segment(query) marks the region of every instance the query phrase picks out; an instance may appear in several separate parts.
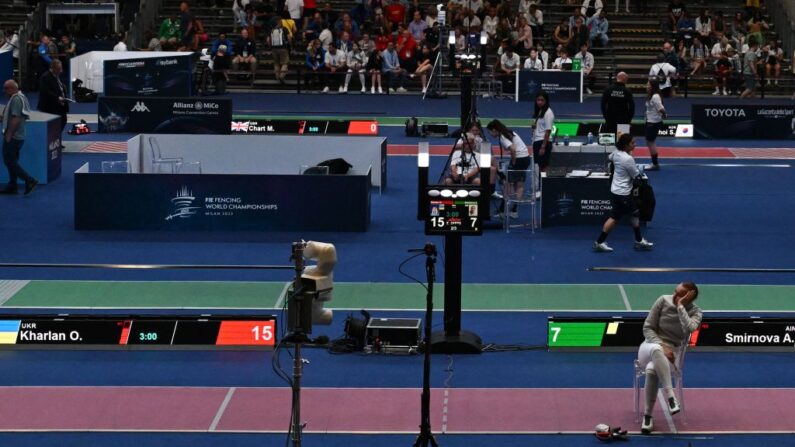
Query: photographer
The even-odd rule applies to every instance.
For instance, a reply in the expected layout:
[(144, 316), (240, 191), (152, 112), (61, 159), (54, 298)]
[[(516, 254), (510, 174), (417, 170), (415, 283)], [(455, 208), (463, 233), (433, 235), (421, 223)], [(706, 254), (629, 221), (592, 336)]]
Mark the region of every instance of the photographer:
[(444, 181), (445, 185), (462, 184), (480, 185), (480, 167), (478, 163), (479, 152), (477, 150), (483, 138), (479, 135), (479, 128), (473, 125), (469, 132), (462, 134), (461, 138), (456, 142), (455, 149), (451, 156), (449, 174), (445, 177)]

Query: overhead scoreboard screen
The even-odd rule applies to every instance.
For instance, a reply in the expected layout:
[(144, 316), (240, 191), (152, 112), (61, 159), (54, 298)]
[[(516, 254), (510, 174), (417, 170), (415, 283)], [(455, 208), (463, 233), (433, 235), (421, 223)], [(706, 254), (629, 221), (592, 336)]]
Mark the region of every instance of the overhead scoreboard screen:
[(288, 120), (284, 119), (276, 120), (255, 120), (231, 120), (231, 130), (233, 134), (239, 133), (252, 134), (281, 134), (304, 135), (338, 135), (361, 136), (378, 136), (378, 122), (374, 120)]
[[(739, 348), (754, 349), (791, 350), (795, 349), (795, 318), (704, 318), (699, 328), (691, 335), (690, 346), (719, 349)], [(548, 345), (550, 349), (562, 348), (567, 349), (614, 348), (630, 350), (637, 349), (644, 340), (643, 330), (644, 318), (620, 317), (571, 318), (551, 317), (548, 320)]]
[(482, 235), (482, 223), (481, 214), (483, 210), (481, 204), (481, 192), (480, 187), (451, 185), (453, 186), (430, 186), (426, 188), (425, 201), (429, 210), (425, 223), (425, 234), (432, 235), (458, 234), (465, 235)]
[(241, 349), (266, 349), (275, 347), (276, 337), (276, 319), (272, 315), (240, 316), (155, 316), (109, 315), (105, 316), (57, 315), (18, 315), (14, 316), (0, 316), (0, 349), (38, 348), (42, 349), (57, 348), (90, 349), (135, 348), (152, 349), (214, 349), (218, 348)]

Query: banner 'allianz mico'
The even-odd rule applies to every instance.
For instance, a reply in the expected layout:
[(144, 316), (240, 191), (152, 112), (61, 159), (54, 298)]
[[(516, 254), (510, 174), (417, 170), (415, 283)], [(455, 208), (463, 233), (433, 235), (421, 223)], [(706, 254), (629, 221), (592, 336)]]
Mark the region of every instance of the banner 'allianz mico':
[(191, 55), (150, 58), (110, 60), (104, 60), (104, 95), (109, 96), (157, 96), (162, 97), (191, 96)]
[(228, 98), (209, 99), (202, 97), (167, 98), (151, 97), (106, 97), (98, 99), (98, 129), (100, 133), (141, 133), (200, 134), (229, 134), (232, 115), (232, 101)]
[(695, 138), (704, 139), (795, 139), (795, 105), (791, 102), (787, 104), (779, 104), (773, 103), (734, 103), (717, 105), (699, 104), (692, 104), (692, 118)]

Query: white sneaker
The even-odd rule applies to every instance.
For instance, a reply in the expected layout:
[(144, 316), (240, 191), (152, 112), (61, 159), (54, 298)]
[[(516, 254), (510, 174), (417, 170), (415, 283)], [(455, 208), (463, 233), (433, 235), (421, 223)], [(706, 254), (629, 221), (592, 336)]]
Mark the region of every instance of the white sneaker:
[(648, 415), (644, 415), (641, 427), (641, 433), (644, 434), (649, 434), (652, 432), (653, 428), (653, 422), (652, 417)]
[(647, 171), (656, 171), (660, 170), (660, 165), (658, 164), (645, 164), (643, 168), (644, 172)]
[(593, 251), (597, 252), (608, 253), (613, 251), (613, 249), (606, 244), (606, 242), (599, 243), (595, 241), (593, 245)]
[(635, 241), (634, 246), (635, 250), (644, 251), (648, 251), (652, 250), (654, 244), (644, 239), (641, 239), (641, 241)]
[(347, 91), (347, 89), (342, 86), (340, 86), (338, 90), (341, 93), (343, 93)]
[[(376, 87), (372, 86), (370, 92), (371, 90), (371, 94), (375, 94), (375, 88)], [(380, 87), (379, 89), (379, 94), (380, 92)]]
[(329, 91), (330, 90), (328, 86), (327, 86), (321, 91), (324, 93), (328, 93)]
[(422, 93), (425, 94), (427, 91), (427, 87), (425, 87), (422, 89)]
[(408, 91), (405, 88), (401, 87), (400, 86), (397, 90), (398, 93), (404, 93)]
[(380, 94), (383, 94), (382, 86), (381, 88), (379, 85), (378, 89), (378, 93)]
[(361, 89), (361, 93), (366, 93), (366, 88), (363, 86)]
[(720, 93), (719, 89), (715, 88), (717, 89), (711, 94), (714, 96), (720, 95)]
[(395, 92), (394, 88), (389, 87), (391, 88), (388, 89), (389, 93), (393, 93)]
[(726, 89), (724, 88), (722, 92), (723, 97), (724, 96), (727, 96), (728, 94)]

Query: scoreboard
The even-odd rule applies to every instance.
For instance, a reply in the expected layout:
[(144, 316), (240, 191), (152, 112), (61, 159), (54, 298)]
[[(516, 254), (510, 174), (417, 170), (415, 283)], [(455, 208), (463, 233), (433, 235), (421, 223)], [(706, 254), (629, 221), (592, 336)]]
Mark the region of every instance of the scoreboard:
[[(747, 318), (704, 318), (698, 329), (691, 335), (690, 346), (719, 350), (735, 348), (747, 350), (772, 350), (791, 351), (795, 350), (795, 318)], [(644, 340), (642, 329), (645, 318), (621, 317), (583, 318), (549, 317), (547, 331), (547, 344), (550, 349), (562, 348), (577, 349), (601, 348), (623, 350), (636, 350)]]
[(2, 315), (0, 319), (0, 349), (38, 348), (43, 349), (57, 348), (90, 349), (126, 348), (161, 349), (210, 349), (221, 348), (244, 349), (265, 349), (274, 347), (276, 340), (276, 318), (271, 315), (241, 316), (206, 315), (184, 316), (155, 316), (109, 315), (105, 316), (91, 315)]
[(459, 234), (464, 235), (482, 235), (482, 222), (481, 215), (483, 211), (480, 188), (469, 186), (428, 186), (424, 198), (428, 211), (425, 223), (425, 234), (430, 235)]
[(378, 122), (374, 120), (232, 120), (231, 125), (231, 133), (260, 134), (282, 134), (305, 135), (331, 135), (378, 136)]

